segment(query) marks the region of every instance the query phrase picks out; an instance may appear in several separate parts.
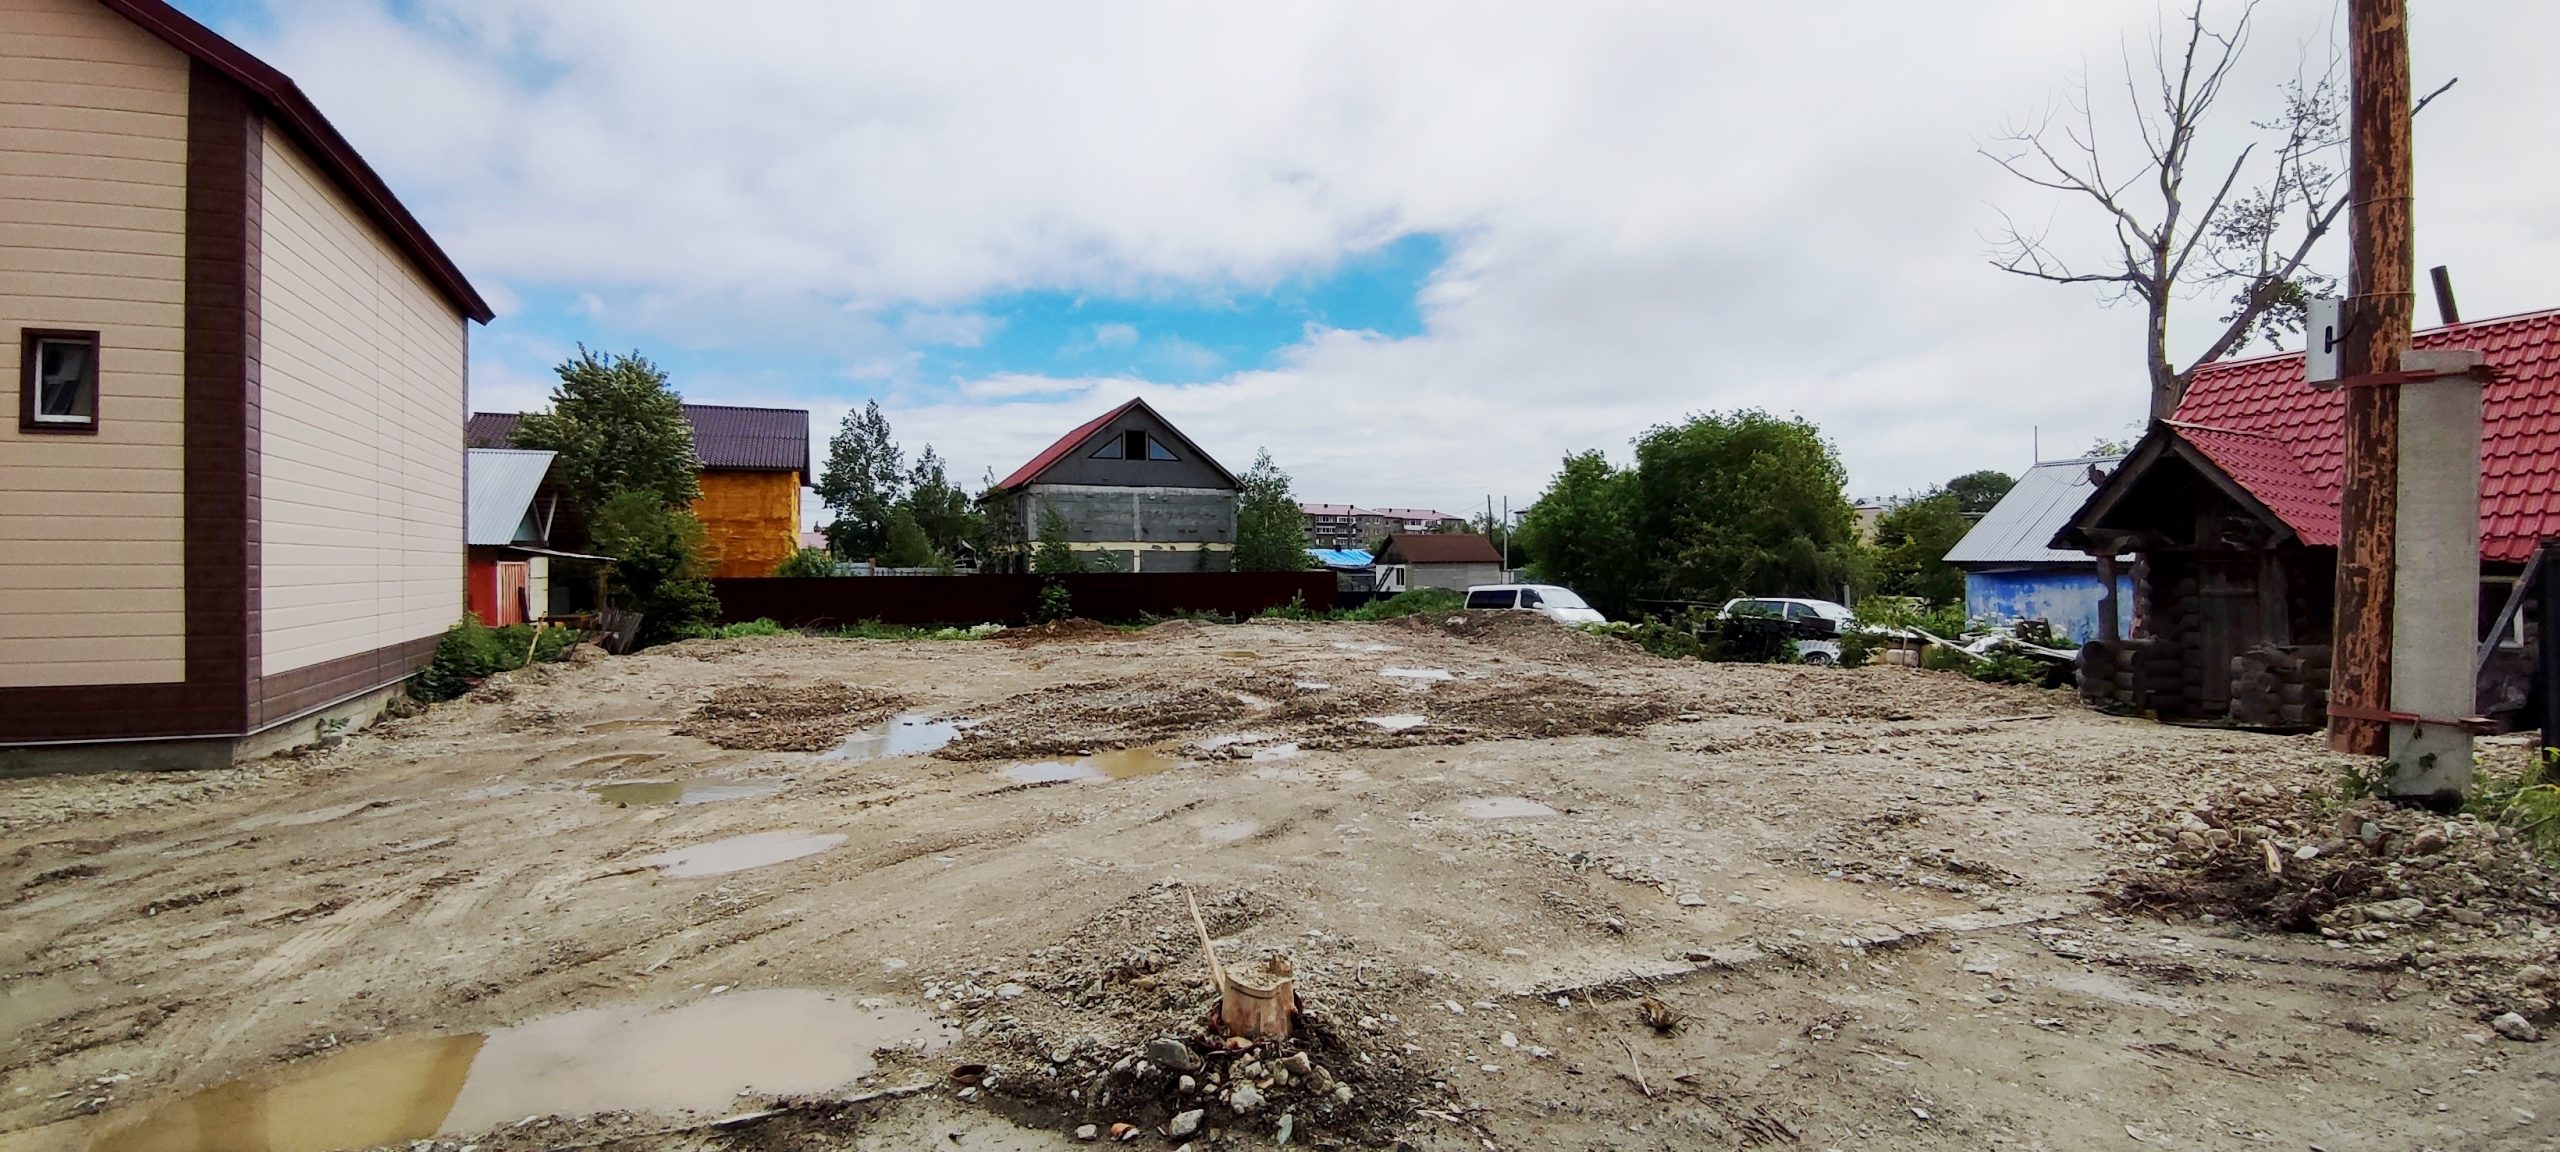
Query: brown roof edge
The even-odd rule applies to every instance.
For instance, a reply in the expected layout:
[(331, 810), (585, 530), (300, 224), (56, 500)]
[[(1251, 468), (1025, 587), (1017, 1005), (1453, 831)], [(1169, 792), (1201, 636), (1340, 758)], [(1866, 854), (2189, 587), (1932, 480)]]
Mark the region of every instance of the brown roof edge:
[(457, 267), (355, 149), (327, 120), (288, 76), (161, 0), (98, 0), (102, 4), (175, 47), (231, 78), (261, 98), (307, 147), (311, 148), (344, 188), (399, 245), (459, 311), (472, 320), (486, 325), (495, 315)]

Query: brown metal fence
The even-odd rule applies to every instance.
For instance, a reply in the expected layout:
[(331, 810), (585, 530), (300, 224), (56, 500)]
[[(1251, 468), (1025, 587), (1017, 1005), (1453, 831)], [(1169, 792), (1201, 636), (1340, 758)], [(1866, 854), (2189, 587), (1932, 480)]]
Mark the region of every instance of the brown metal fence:
[[(1045, 577), (1025, 575), (715, 578), (722, 623), (769, 619), (788, 627), (830, 627), (869, 621), (902, 626), (1027, 623), (1035, 616)], [(1101, 573), (1055, 577), (1067, 589), (1072, 616), (1108, 622), (1129, 622), (1148, 616), (1207, 613), (1243, 618), (1296, 601), (1309, 611), (1329, 611), (1335, 604), (1336, 577), (1331, 572)]]

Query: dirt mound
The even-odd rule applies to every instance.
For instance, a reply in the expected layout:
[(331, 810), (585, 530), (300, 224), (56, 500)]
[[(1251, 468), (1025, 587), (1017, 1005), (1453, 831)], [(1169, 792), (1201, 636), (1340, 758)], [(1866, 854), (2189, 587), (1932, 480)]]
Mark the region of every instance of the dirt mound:
[(2524, 930), (2531, 925), (2560, 925), (2560, 879), (2504, 828), (2371, 800), (2325, 812), (2316, 793), (2266, 786), (2232, 789), (2153, 824), (2135, 848), (2157, 854), (2151, 863), (2125, 872), (2112, 899), (2123, 908), (2203, 914), (2284, 930), (2366, 941), (2424, 928)]
[(1433, 634), (1467, 640), (1527, 659), (1567, 664), (1578, 667), (1618, 667), (1659, 662), (1657, 658), (1626, 642), (1563, 625), (1537, 613), (1520, 611), (1458, 611), (1444, 614), (1416, 614), (1385, 623), (1381, 627), (1394, 632)]
[(676, 734), (696, 736), (728, 750), (817, 751), (833, 746), (851, 733), (887, 718), (904, 703), (900, 697), (847, 684), (786, 685), (766, 683), (720, 689), (675, 727)]
[(2550, 930), (2560, 926), (2560, 873), (2538, 861), (2526, 843), (2501, 826), (2371, 800), (2329, 810), (2317, 792), (2264, 786), (2231, 789), (2135, 832), (2132, 847), (2154, 855), (2148, 864), (2115, 871), (2108, 899), (2116, 908), (2164, 916), (2190, 916), (2317, 935), (2348, 946), (2408, 947), (2401, 960), (2457, 1004), (2481, 1005), (2484, 1016), (2517, 1010), (2547, 1026), (2553, 1021), (2551, 971), (2560, 965), (2560, 948), (2549, 947)]
[(1050, 643), (1114, 638), (1120, 635), (1119, 631), (1108, 625), (1081, 618), (1072, 618), (1023, 627), (1009, 628), (992, 636), (994, 642), (1010, 647), (1021, 648)]
[(1392, 1041), (1365, 992), (1359, 955), (1319, 937), (1296, 939), (1260, 928), (1283, 913), (1268, 897), (1240, 890), (1200, 893), (1201, 913), (1212, 934), (1235, 941), (1222, 949), (1230, 967), (1268, 955), (1288, 954), (1298, 969), (1301, 1003), (1294, 1038), (1235, 1048), (1207, 1031), (1207, 1008), (1217, 1000), (1201, 954), (1189, 938), (1187, 913), (1178, 889), (1161, 883), (1101, 911), (1064, 941), (1022, 960), (1023, 969), (947, 969), (920, 977), (972, 1022), (968, 1056), (1002, 1068), (1038, 1068), (1040, 1074), (999, 1076), (986, 1087), (1052, 1130), (1131, 1124), (1155, 1132), (1195, 1109), (1198, 1132), (1249, 1130), (1292, 1115), (1293, 1142), (1321, 1146), (1386, 1147), (1417, 1103), (1427, 1101), (1429, 1076), (1412, 1050)]
[(1255, 701), (1231, 688), (1207, 686), (1196, 682), (1136, 681), (1119, 683), (1086, 682), (1052, 686), (1012, 697), (936, 755), (944, 759), (964, 762), (1077, 754), (1145, 745), (1201, 731), (1247, 710)]

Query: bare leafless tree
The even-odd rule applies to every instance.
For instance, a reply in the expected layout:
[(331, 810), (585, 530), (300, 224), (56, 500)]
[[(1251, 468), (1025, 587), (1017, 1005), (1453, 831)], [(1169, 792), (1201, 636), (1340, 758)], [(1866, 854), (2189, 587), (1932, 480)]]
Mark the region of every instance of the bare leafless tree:
[[(2123, 60), (2124, 96), (2141, 146), (2103, 144), (2097, 103), (2084, 77), (2063, 103), (2032, 124), (2005, 128), (1982, 153), (2018, 179), (2094, 209), (2112, 232), (2118, 250), (2095, 265), (2076, 266), (2049, 245), (2045, 232), (2024, 230), (2004, 211), (2004, 228), (1994, 236), (1994, 267), (2052, 283), (2098, 285), (2111, 299), (2138, 303), (2146, 310), (2146, 352), (2153, 418), (2173, 414), (2196, 367), (2235, 353), (2255, 335), (2273, 342), (2301, 330), (2305, 300), (2333, 289), (2336, 280), (2309, 267), (2308, 259), (2344, 207), (2344, 100), (2335, 48), (2317, 78), (2301, 75), (2283, 88), (2281, 112), (2232, 136), (2237, 149), (2226, 157), (2200, 155), (2199, 135), (2217, 111), (2248, 42), (2256, 0), (2250, 0), (2226, 27), (2207, 22), (2204, 0), (2196, 0), (2180, 19), (2154, 30), (2147, 67), (2138, 67), (2130, 50)], [(2229, 304), (2212, 341), (2181, 369), (2169, 354), (2170, 314), (2174, 300), (2219, 295)]]

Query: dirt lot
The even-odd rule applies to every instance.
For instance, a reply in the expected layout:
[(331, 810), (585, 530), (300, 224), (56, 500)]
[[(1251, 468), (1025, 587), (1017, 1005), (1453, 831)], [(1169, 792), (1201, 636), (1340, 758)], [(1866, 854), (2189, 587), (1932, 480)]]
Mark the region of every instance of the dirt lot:
[[(2553, 1030), (2554, 877), (2475, 824), (2332, 809), (2339, 766), (2311, 740), (2177, 729), (2085, 712), (2068, 698), (1927, 673), (1675, 664), (1530, 620), (1249, 625), (900, 644), (791, 638), (702, 642), (533, 670), (317, 754), (211, 775), (20, 779), (0, 792), (0, 1148), (294, 1148), (438, 1141), (449, 1148), (1057, 1148), (1125, 1123), (1140, 1147), (1254, 1145), (1429, 1148), (2546, 1148), (2560, 1146), (2560, 1044), (2505, 1038), (2496, 1017)], [(1196, 1046), (1209, 985), (1183, 892), (1191, 892), (1231, 965), (1285, 953), (1308, 1001), (1303, 1043), (1236, 1054)]]

